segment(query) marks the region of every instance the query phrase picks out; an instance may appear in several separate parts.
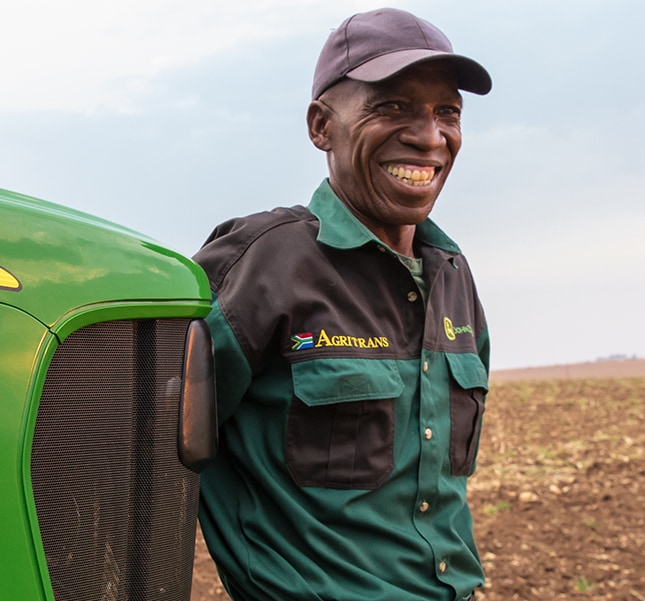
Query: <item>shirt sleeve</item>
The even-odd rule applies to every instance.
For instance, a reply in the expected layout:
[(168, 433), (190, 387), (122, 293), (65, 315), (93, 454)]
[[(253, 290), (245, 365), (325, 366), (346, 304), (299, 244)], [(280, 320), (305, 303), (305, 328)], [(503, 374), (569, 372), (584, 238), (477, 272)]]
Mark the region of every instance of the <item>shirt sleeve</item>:
[(488, 329), (487, 325), (485, 325), (484, 329), (478, 337), (477, 342), (477, 349), (479, 357), (486, 369), (486, 373), (489, 374), (490, 370), (490, 341)]
[(213, 340), (218, 414), (218, 424), (222, 424), (235, 412), (251, 382), (252, 371), (236, 337), (227, 321), (222, 313), (217, 297), (213, 295), (211, 311), (206, 320), (210, 328), (211, 334)]

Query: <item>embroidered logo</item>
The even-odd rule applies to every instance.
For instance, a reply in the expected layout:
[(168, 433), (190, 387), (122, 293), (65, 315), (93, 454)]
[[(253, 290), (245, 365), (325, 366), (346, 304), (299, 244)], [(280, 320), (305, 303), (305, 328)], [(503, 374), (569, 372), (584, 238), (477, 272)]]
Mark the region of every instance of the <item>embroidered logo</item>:
[(292, 345), (291, 350), (297, 351), (306, 349), (326, 347), (351, 347), (369, 349), (387, 348), (391, 345), (388, 338), (384, 336), (359, 337), (346, 334), (344, 335), (329, 334), (323, 329), (321, 329), (314, 343), (314, 334), (310, 332), (299, 333), (291, 336)]
[(300, 333), (292, 336), (291, 340), (293, 343), (292, 350), (300, 350), (312, 348), (314, 347), (313, 335), (310, 331), (305, 333)]
[(348, 335), (328, 335), (324, 329), (321, 329), (318, 339), (315, 345), (317, 347), (352, 347), (368, 349), (381, 348), (386, 348), (390, 345), (388, 338), (384, 336), (359, 337)]
[(444, 317), (443, 321), (444, 329), (447, 338), (452, 341), (456, 340), (457, 335), (464, 334), (469, 334), (472, 336), (474, 336), (473, 330), (471, 325), (467, 324), (462, 326), (454, 326), (450, 318)]

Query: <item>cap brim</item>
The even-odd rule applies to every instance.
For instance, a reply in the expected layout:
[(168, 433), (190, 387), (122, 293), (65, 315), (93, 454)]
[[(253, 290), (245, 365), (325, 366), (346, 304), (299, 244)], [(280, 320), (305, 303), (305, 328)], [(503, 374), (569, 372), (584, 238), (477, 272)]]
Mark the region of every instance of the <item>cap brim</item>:
[(452, 66), (455, 71), (457, 78), (458, 88), (467, 91), (481, 95), (487, 94), (492, 88), (492, 80), (486, 69), (474, 60), (464, 56), (450, 53), (425, 49), (409, 49), (389, 53), (377, 57), (366, 62), (347, 73), (345, 77), (364, 82), (376, 82), (384, 80), (415, 64), (428, 61), (444, 61)]

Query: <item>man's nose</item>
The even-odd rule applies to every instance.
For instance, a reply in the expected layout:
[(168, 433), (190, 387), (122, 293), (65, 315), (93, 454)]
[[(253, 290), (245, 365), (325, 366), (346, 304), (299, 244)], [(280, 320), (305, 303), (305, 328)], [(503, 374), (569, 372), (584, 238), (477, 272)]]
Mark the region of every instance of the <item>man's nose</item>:
[(407, 144), (412, 145), (425, 150), (437, 147), (446, 143), (446, 139), (440, 123), (437, 120), (435, 115), (430, 111), (421, 111), (409, 120), (410, 121), (400, 135), (401, 142)]

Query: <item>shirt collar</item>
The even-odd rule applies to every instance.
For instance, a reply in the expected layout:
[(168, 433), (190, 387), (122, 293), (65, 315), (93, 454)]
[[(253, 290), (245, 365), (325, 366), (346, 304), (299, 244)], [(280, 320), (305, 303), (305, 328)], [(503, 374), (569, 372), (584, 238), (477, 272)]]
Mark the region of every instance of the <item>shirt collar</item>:
[[(343, 202), (338, 198), (329, 185), (329, 180), (325, 179), (314, 193), (308, 208), (316, 217), (320, 224), (317, 240), (322, 243), (335, 248), (342, 249), (356, 248), (372, 242), (382, 245), (384, 244), (363, 224), (354, 216)], [(453, 253), (461, 253), (457, 244), (453, 241), (430, 219), (427, 219), (416, 227), (416, 237), (425, 244)]]

